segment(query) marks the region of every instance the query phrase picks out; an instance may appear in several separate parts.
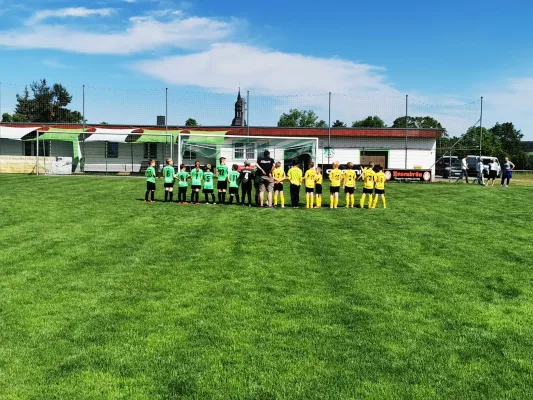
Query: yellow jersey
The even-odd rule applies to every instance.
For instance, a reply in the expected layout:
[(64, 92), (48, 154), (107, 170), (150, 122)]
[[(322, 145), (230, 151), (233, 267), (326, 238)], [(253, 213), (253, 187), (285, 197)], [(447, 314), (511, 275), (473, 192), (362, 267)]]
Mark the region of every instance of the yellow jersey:
[(284, 170), (280, 168), (275, 168), (272, 174), (275, 181), (275, 183), (279, 183), (280, 181), (286, 177)]
[(316, 176), (315, 180), (317, 185), (322, 185), (323, 179), (323, 175), (317, 173)]
[(289, 169), (287, 176), (292, 182), (294, 184), (300, 186), (302, 183), (302, 172), (300, 168), (296, 167), (293, 167)]
[(382, 172), (384, 171), (381, 171), (376, 174), (375, 175), (375, 188), (379, 190), (383, 190), (385, 189), (386, 175)]
[(305, 183), (306, 188), (314, 188), (315, 186), (316, 176), (317, 174), (315, 169), (311, 169), (307, 170), (304, 177)]
[(349, 169), (343, 172), (345, 173), (343, 174), (344, 178), (345, 186), (351, 188), (355, 187), (356, 185), (356, 180), (357, 176), (355, 171), (353, 169)]
[(338, 187), (340, 186), (343, 175), (342, 171), (341, 171), (338, 169), (334, 169), (330, 172), (329, 176), (330, 180), (331, 181), (330, 186), (334, 187)]
[(373, 189), (374, 187), (374, 181), (376, 174), (372, 169), (368, 168), (363, 172), (364, 189)]

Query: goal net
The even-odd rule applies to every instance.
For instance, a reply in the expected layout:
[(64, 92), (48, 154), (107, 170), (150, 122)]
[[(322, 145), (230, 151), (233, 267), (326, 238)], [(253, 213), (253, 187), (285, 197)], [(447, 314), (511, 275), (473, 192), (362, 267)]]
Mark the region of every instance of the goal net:
[(221, 157), (226, 158), (226, 163), (230, 168), (234, 163), (240, 167), (244, 165), (245, 161), (249, 161), (252, 166), (258, 157), (263, 155), (265, 150), (269, 150), (271, 158), (282, 163), (282, 168), (286, 170), (292, 162), (296, 162), (305, 168), (311, 160), (316, 160), (318, 148), (318, 139), (306, 137), (245, 136), (222, 133), (218, 134), (201, 134), (183, 133), (179, 135), (177, 156), (179, 164), (183, 163), (188, 168), (193, 168), (197, 160), (203, 166), (210, 164), (214, 166), (218, 165)]

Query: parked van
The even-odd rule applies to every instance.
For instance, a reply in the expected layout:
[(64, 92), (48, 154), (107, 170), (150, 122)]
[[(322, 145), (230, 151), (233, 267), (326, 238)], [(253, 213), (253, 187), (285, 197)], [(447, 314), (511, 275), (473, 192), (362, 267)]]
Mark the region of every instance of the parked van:
[(501, 169), (499, 161), (496, 157), (468, 155), (467, 160), (469, 171), (468, 169), (469, 176), (477, 176), (477, 167), (478, 159), (480, 158), (484, 165), (484, 170), (483, 172), (485, 177), (488, 177), (489, 173), (489, 165), (495, 158), (497, 165), (498, 163), (497, 176), (500, 177), (501, 175)]

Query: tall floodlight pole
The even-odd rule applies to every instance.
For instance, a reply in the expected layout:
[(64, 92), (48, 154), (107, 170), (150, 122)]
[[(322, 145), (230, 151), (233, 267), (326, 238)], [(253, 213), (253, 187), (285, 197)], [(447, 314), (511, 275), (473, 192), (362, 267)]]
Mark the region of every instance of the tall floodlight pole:
[(328, 115), (328, 164), (330, 164), (331, 143), (331, 92), (329, 92), (329, 96)]
[[(168, 140), (168, 88), (165, 88), (165, 128), (166, 140)], [(173, 141), (171, 138), (170, 143), (170, 158), (173, 158)]]
[(249, 110), (250, 106), (249, 99), (250, 93), (248, 89), (247, 93), (246, 108), (247, 130), (247, 134), (249, 137), (250, 133), (250, 127)]
[(481, 105), (480, 124), (480, 137), (479, 154), (481, 158), (482, 152), (482, 147), (483, 129), (483, 124), (482, 120), (483, 116), (483, 95), (481, 98)]
[(85, 117), (85, 85), (83, 85), (82, 94), (82, 120), (83, 132), (85, 132), (85, 122), (86, 124)]
[(408, 162), (407, 158), (408, 152), (408, 95), (406, 95), (406, 108), (405, 127), (405, 164), (404, 168), (407, 169)]

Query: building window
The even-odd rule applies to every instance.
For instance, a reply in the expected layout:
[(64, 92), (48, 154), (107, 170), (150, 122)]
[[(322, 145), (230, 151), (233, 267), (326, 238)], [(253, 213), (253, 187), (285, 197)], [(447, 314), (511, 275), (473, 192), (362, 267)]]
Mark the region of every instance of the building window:
[(144, 146), (144, 159), (157, 159), (157, 143), (145, 143)]
[(186, 150), (183, 153), (183, 159), (196, 159), (196, 153), (192, 151)]
[(235, 143), (234, 146), (234, 159), (243, 159), (245, 154), (244, 143)]
[(254, 143), (247, 143), (246, 146), (246, 159), (249, 160), (253, 160), (256, 158), (256, 154), (255, 145)]
[(119, 144), (115, 142), (106, 142), (106, 158), (118, 158), (118, 150)]
[[(39, 156), (43, 157), (50, 157), (51, 149), (51, 142), (49, 141), (39, 141)], [(34, 141), (26, 141), (24, 146), (24, 152), (25, 156), (36, 156), (37, 150), (37, 143)]]

